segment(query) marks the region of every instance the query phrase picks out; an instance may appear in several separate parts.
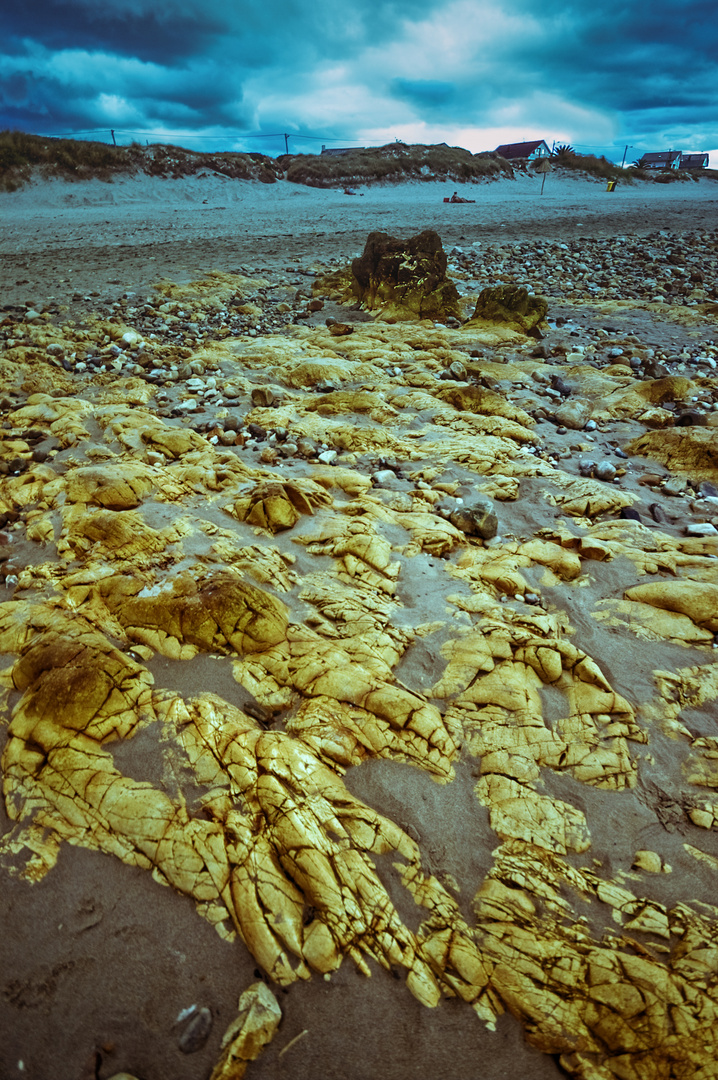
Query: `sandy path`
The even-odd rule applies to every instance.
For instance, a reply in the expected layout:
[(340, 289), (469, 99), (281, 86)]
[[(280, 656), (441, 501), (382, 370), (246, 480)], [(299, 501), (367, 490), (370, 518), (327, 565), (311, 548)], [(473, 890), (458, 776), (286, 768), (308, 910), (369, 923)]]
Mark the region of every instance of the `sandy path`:
[(107, 288), (145, 289), (158, 278), (190, 279), (202, 270), (306, 265), (335, 258), (344, 261), (361, 250), (368, 233), (376, 229), (408, 235), (428, 228), (437, 229), (447, 247), (462, 243), (581, 236), (641, 235), (664, 228), (679, 232), (718, 227), (718, 185), (711, 182), (624, 186), (609, 195), (603, 182), (549, 176), (542, 196), (537, 178), (527, 177), (484, 185), (464, 185), (463, 194), (476, 199), (475, 205), (444, 205), (442, 198), (451, 194), (452, 185), (432, 183), (370, 188), (353, 198), (340, 191), (304, 188), (282, 182), (269, 186), (213, 177), (166, 181), (145, 177), (120, 180), (110, 185), (95, 181), (76, 183), (46, 182), (0, 197), (0, 290), (4, 303), (28, 300), (40, 304), (50, 295), (59, 300)]

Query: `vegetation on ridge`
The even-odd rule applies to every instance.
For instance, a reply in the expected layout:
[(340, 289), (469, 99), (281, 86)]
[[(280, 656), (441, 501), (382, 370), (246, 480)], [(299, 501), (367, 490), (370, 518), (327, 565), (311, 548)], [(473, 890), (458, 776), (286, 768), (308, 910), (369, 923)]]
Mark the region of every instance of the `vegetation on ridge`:
[(232, 178), (256, 180), (271, 184), (283, 175), (275, 159), (262, 154), (225, 152), (204, 153), (164, 144), (152, 144), (145, 146), (135, 143), (125, 147), (115, 146), (100, 142), (53, 138), (6, 130), (0, 133), (0, 190), (14, 191), (37, 174), (43, 178), (70, 180), (100, 179), (110, 183), (115, 176), (144, 174), (168, 178), (176, 178), (204, 173), (218, 173)]
[(396, 142), (381, 147), (352, 149), (342, 154), (300, 155), (286, 155), (278, 159), (286, 170), (286, 179), (291, 182), (316, 187), (339, 187), (380, 182), (397, 183), (411, 180), (424, 181), (478, 182), (514, 176), (512, 167), (504, 158), (492, 153), (474, 154), (460, 147), (450, 147), (444, 143), (436, 145), (412, 145)]
[(574, 173), (584, 173), (602, 180), (620, 180), (631, 184), (633, 176), (625, 170), (611, 162), (604, 156), (598, 157), (594, 155), (583, 155), (576, 153), (570, 146), (558, 146), (551, 158), (553, 166), (557, 169), (562, 169)]
[[(141, 174), (169, 178), (211, 174), (272, 184), (280, 178), (293, 183), (322, 188), (414, 181), (438, 181), (457, 184), (485, 182), (535, 170), (541, 159), (530, 163), (524, 159), (510, 162), (493, 152), (475, 153), (443, 143), (436, 145), (393, 143), (380, 147), (350, 149), (342, 153), (286, 155), (274, 159), (262, 153), (202, 152), (164, 144), (116, 146), (102, 142), (46, 137), (8, 130), (0, 132), (0, 190), (14, 191), (34, 178), (72, 180), (99, 179), (109, 183), (116, 177)], [(699, 178), (691, 172), (674, 170), (654, 172), (640, 168), (623, 169), (602, 157), (578, 154), (568, 145), (558, 146), (550, 159), (555, 170), (630, 183), (636, 179), (662, 183)], [(714, 170), (701, 169), (700, 175), (715, 179), (718, 175)]]

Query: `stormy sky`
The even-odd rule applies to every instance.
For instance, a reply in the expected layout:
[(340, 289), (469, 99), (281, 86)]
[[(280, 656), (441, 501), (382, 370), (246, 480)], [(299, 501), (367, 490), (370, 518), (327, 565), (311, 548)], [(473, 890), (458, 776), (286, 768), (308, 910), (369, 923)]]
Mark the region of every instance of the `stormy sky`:
[[(493, 149), (502, 142), (541, 138), (620, 160), (628, 143), (627, 162), (645, 150), (676, 149), (700, 151), (718, 149), (718, 22), (714, 0), (598, 0), (366, 0), (354, 4), (329, 0), (45, 0), (25, 4), (0, 0), (0, 127), (44, 134), (76, 134), (108, 140), (113, 127), (118, 142), (170, 141), (196, 149), (255, 150), (273, 154), (283, 153), (288, 132), (290, 152), (317, 152), (322, 145), (379, 145), (398, 139), (407, 142), (445, 142), (475, 151)], [(718, 167), (718, 150), (710, 162)]]

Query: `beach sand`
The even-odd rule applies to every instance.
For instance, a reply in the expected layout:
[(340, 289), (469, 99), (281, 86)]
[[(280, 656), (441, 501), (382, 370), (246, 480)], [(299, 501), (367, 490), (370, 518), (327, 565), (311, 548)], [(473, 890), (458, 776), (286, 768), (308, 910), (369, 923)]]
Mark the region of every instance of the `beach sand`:
[(718, 184), (706, 180), (665, 185), (625, 184), (608, 194), (605, 181), (548, 175), (542, 196), (539, 177), (517, 174), (517, 179), (461, 187), (465, 197), (477, 199), (475, 204), (443, 204), (456, 185), (431, 182), (360, 188), (361, 195), (347, 196), (341, 190), (308, 188), (282, 182), (266, 185), (213, 176), (166, 180), (143, 176), (113, 181), (40, 182), (12, 194), (0, 194), (0, 287), (6, 302), (28, 299), (38, 286), (60, 299), (112, 285), (128, 289), (146, 288), (161, 277), (185, 281), (209, 269), (244, 266), (266, 270), (348, 258), (362, 251), (368, 233), (375, 230), (410, 236), (428, 228), (438, 230), (446, 249), (466, 241), (501, 242), (525, 239), (630, 236), (666, 229), (677, 232), (714, 227), (718, 211)]
[[(718, 1076), (716, 961), (718, 613), (718, 423), (716, 267), (718, 187), (711, 182), (621, 186), (550, 175), (543, 191), (533, 177), (461, 188), (476, 204), (444, 205), (453, 185), (421, 184), (359, 189), (361, 194), (206, 178), (39, 184), (0, 198), (3, 585), (0, 589), (5, 801), (0, 807), (0, 1077), (36, 1080), (106, 1080), (123, 1071), (142, 1080), (206, 1080), (243, 991), (263, 980), (282, 1011), (278, 1031), (247, 1071), (248, 1078), (510, 1080)], [(346, 303), (326, 275), (349, 264), (374, 229), (408, 237), (430, 227), (441, 235), (468, 316), (483, 285), (513, 279), (549, 296), (548, 324), (541, 342), (498, 326), (384, 322)], [(466, 535), (449, 517), (488, 494), (498, 517), (496, 538)], [(211, 1033), (194, 1053), (179, 1049), (193, 1008), (211, 1011)], [(291, 955), (288, 895), (298, 888), (305, 966)], [(317, 870), (298, 869), (297, 851), (323, 852), (340, 886)], [(266, 920), (264, 964), (238, 939), (232, 913), (247, 938)], [(564, 427), (556, 410), (586, 402), (590, 424)], [(333, 936), (334, 961), (306, 942), (327, 927)], [(222, 893), (219, 867), (228, 866), (246, 892)], [(326, 318), (347, 322), (347, 336), (332, 336)]]

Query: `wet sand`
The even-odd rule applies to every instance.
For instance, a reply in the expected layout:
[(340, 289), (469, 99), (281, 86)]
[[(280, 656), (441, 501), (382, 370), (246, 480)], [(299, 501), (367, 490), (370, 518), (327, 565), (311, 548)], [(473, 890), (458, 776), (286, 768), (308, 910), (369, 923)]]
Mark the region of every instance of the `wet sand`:
[(359, 195), (349, 197), (340, 190), (311, 189), (283, 182), (265, 185), (217, 177), (162, 180), (147, 177), (73, 183), (41, 182), (13, 194), (0, 194), (0, 287), (5, 303), (21, 301), (43, 302), (50, 294), (62, 302), (79, 292), (145, 289), (161, 277), (186, 281), (209, 269), (306, 267), (335, 258), (344, 261), (360, 253), (369, 232), (376, 230), (410, 236), (430, 227), (440, 234), (446, 248), (472, 241), (515, 242), (523, 239), (634, 236), (665, 229), (674, 232), (716, 228), (718, 224), (718, 182), (620, 185), (608, 194), (605, 182), (550, 175), (541, 196), (539, 178), (520, 175), (515, 179), (462, 187), (462, 193), (476, 204), (443, 204), (443, 197), (452, 195), (452, 184), (424, 183), (357, 188)]

